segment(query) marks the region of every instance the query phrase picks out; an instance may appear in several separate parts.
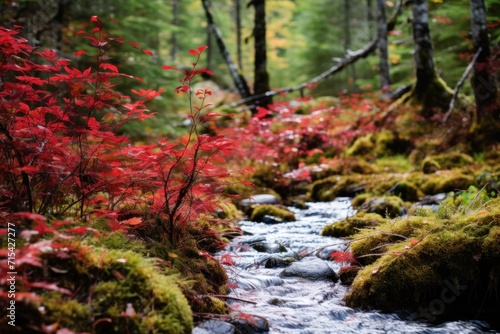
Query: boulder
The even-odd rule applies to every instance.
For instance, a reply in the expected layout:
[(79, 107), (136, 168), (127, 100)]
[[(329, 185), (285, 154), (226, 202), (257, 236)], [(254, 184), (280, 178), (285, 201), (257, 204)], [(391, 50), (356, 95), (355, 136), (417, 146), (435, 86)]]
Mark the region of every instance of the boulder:
[(288, 267), (283, 270), (280, 275), (282, 277), (299, 277), (308, 279), (313, 280), (332, 280), (336, 283), (339, 279), (338, 275), (334, 271), (325, 261), (316, 258), (309, 260), (305, 260), (298, 262), (293, 263)]

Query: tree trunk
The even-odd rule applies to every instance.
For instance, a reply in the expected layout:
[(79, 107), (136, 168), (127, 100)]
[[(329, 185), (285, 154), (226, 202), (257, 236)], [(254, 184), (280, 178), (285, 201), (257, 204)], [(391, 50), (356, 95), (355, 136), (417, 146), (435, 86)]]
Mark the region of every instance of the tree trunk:
[(202, 0), (202, 4), (204, 8), (207, 20), (208, 25), (213, 35), (216, 39), (217, 44), (222, 55), (229, 69), (231, 76), (236, 87), (238, 91), (242, 98), (248, 98), (251, 94), (248, 85), (242, 74), (238, 70), (232, 59), (228, 50), (224, 42), (221, 32), (215, 23), (211, 14), (209, 7), (208, 0)]
[(445, 111), (452, 95), (451, 89), (447, 87), (443, 80), (439, 78), (435, 69), (433, 57), (433, 50), (428, 21), (429, 16), (427, 0), (413, 0), (412, 4), (413, 22), (414, 56), (416, 71), (416, 83), (411, 93), (412, 98), (417, 102), (423, 104), (422, 116), (432, 116), (434, 107), (439, 107)]
[[(344, 0), (344, 28), (345, 32), (344, 49), (346, 54), (350, 53), (351, 45), (351, 36), (350, 25), (351, 17), (350, 13), (351, 9), (350, 2), (351, 0)], [(356, 71), (354, 63), (350, 66), (351, 70), (351, 77), (353, 84), (356, 80)]]
[(69, 1), (67, 0), (35, 0), (30, 2), (22, 1), (17, 3), (13, 2), (9, 5), (6, 5), (8, 11), (11, 11), (15, 18), (11, 23), (23, 26), (23, 34), (31, 45), (36, 46), (41, 46), (58, 50), (61, 50), (62, 30), (64, 26), (65, 13), (65, 9)]
[(385, 9), (385, 0), (377, 0), (378, 10), (378, 39), (379, 61), (379, 66), (380, 80), (382, 93), (389, 93), (391, 81), (390, 80), (388, 53), (387, 26), (386, 16)]
[(367, 0), (367, 20), (368, 38), (370, 40), (372, 40), (373, 36), (372, 29), (373, 15), (373, 11), (372, 0)]
[(178, 0), (173, 0), (172, 3), (172, 16), (173, 14), (172, 23), (173, 27), (174, 25), (174, 30), (171, 37), (171, 58), (175, 63), (177, 56), (178, 51), (177, 38), (177, 30), (179, 11), (179, 4)]
[(242, 38), (241, 25), (241, 0), (234, 0), (235, 5), (236, 21), (236, 25), (237, 47), (237, 60), (239, 68), (242, 72), (243, 68), (242, 55)]
[(474, 71), (471, 82), (474, 89), (475, 100), (477, 111), (477, 123), (482, 124), (486, 124), (492, 121), (496, 123), (500, 122), (500, 109), (497, 103), (498, 92), (496, 83), (493, 74), (494, 72), (491, 65), (489, 40), (486, 22), (486, 10), (484, 0), (470, 0), (471, 17), (472, 42), (476, 53), (481, 48), (474, 67)]
[[(267, 71), (267, 60), (266, 37), (266, 23), (265, 0), (254, 0), (251, 4), (255, 7), (254, 26), (255, 57), (254, 78), (254, 94), (257, 95), (270, 91), (270, 82), (269, 75)], [(272, 97), (266, 96), (256, 101), (257, 106), (265, 107), (268, 105), (272, 104)]]
[(414, 0), (412, 5), (413, 21), (414, 53), (414, 57), (416, 69), (416, 74), (417, 80), (415, 88), (415, 93), (418, 98), (422, 98), (427, 92), (426, 86), (437, 78), (433, 58), (432, 45), (428, 21), (429, 14), (428, 9), (427, 0)]

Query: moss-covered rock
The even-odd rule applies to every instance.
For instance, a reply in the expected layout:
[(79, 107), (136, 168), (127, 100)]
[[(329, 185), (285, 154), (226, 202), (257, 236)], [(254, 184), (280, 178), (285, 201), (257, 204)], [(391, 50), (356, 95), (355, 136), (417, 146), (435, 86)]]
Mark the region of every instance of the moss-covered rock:
[(435, 174), (421, 185), (421, 189), (425, 194), (432, 195), (439, 193), (445, 193), (458, 190), (464, 190), (468, 189), (470, 185), (475, 185), (475, 180), (473, 176), (464, 174), (459, 171), (443, 171), (438, 174)]
[(365, 190), (365, 183), (363, 180), (361, 175), (355, 175), (345, 176), (335, 175), (315, 182), (314, 182), (308, 197), (312, 201), (331, 201), (338, 197), (352, 197)]
[[(178, 285), (179, 277), (156, 269), (152, 260), (130, 251), (110, 250), (100, 248), (71, 251), (72, 246), (68, 245), (66, 256), (61, 258), (61, 253), (46, 253), (44, 257), (49, 269), (44, 278), (49, 282), (38, 300), (20, 302), (20, 309), (25, 308), (25, 312), (39, 323), (16, 322), (19, 329), (23, 330), (23, 326), (35, 326), (39, 328), (57, 323), (60, 328), (66, 328), (75, 332), (110, 333), (192, 333), (192, 312), (186, 299)], [(29, 274), (44, 276), (41, 268), (32, 267)], [(11, 331), (0, 322), (0, 330), (6, 333)], [(26, 333), (31, 329), (25, 327)]]
[(396, 196), (400, 197), (403, 201), (408, 202), (415, 202), (419, 200), (419, 198), (423, 196), (423, 194), (417, 186), (410, 182), (402, 180), (404, 181), (397, 182), (392, 188), (391, 186), (390, 192)]
[(441, 316), (446, 317), (459, 315), (477, 318), (494, 319), (500, 311), (498, 300), (492, 292), (500, 289), (500, 200), (495, 199), (468, 213), (458, 212), (449, 219), (441, 220), (431, 217), (414, 217), (396, 220), (390, 230), (388, 225), (383, 224), (376, 230), (364, 231), (354, 237), (361, 239), (352, 244), (353, 253), (359, 258), (358, 253), (381, 252), (374, 261), (359, 272), (352, 285), (352, 291), (344, 298), (349, 307), (373, 309), (373, 308), (385, 311), (406, 310), (414, 312), (415, 317), (432, 321)]
[(326, 236), (339, 237), (348, 237), (356, 233), (361, 228), (377, 226), (387, 221), (380, 215), (375, 213), (370, 213), (360, 212), (355, 215), (351, 217), (345, 219), (328, 225), (323, 228), (321, 235)]
[(381, 196), (379, 197), (370, 197), (361, 205), (360, 209), (365, 211), (369, 213), (374, 213), (392, 218), (399, 216), (405, 212), (405, 204), (401, 198), (396, 196)]
[(363, 265), (372, 263), (377, 259), (384, 254), (388, 246), (399, 241), (408, 239), (412, 237), (417, 238), (422, 236), (429, 230), (439, 227), (437, 219), (433, 217), (422, 217), (412, 216), (407, 218), (398, 219), (394, 221), (390, 220), (386, 220), (374, 228), (366, 228), (352, 236), (356, 240), (351, 243), (351, 250), (356, 259)]
[(349, 155), (362, 155), (360, 156), (373, 155), (375, 152), (375, 139), (373, 135), (374, 134), (368, 134), (357, 138), (350, 147), (346, 150), (346, 154)]
[(421, 168), (424, 173), (427, 174), (435, 173), (437, 171), (441, 169), (441, 165), (435, 160), (430, 157), (426, 157), (422, 162), (421, 164)]
[(294, 213), (284, 207), (274, 206), (276, 205), (269, 205), (265, 204), (263, 205), (259, 205), (255, 206), (251, 214), (250, 219), (252, 221), (259, 222), (263, 222), (265, 216), (275, 217), (287, 222), (294, 221), (296, 220)]

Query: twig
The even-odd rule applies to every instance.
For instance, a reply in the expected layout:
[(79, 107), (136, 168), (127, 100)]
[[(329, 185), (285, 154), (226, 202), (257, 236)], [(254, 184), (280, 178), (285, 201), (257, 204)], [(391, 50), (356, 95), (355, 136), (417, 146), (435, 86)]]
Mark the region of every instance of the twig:
[(209, 295), (212, 297), (222, 298), (235, 300), (244, 302), (252, 304), (257, 304), (257, 302), (255, 302), (239, 298), (225, 295)]
[(454, 89), (454, 92), (451, 99), (450, 103), (449, 108), (443, 119), (443, 124), (445, 124), (449, 116), (453, 110), (457, 99), (460, 88), (464, 85), (465, 81), (469, 75), (475, 64), (480, 53), (481, 53), (482, 49), (483, 48), (479, 47), (473, 58), (467, 67), (459, 81), (457, 83)]
[(325, 79), (331, 75), (340, 71), (349, 65), (355, 62), (359, 59), (367, 56), (371, 53), (375, 51), (378, 39), (376, 38), (362, 48), (349, 54), (348, 56), (344, 58), (336, 65), (324, 72), (308, 81), (297, 86), (283, 88), (275, 90), (269, 91), (265, 93), (248, 97), (236, 102), (228, 105), (233, 108), (238, 106), (244, 104), (267, 97), (299, 90), (302, 91), (306, 88), (310, 87), (316, 84)]

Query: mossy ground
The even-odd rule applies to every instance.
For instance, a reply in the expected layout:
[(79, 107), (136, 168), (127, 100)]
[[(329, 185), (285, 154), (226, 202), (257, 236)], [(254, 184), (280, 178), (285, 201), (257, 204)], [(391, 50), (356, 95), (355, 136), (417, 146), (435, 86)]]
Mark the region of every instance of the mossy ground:
[[(18, 330), (27, 334), (31, 329), (50, 325), (68, 329), (75, 332), (112, 333), (190, 333), (193, 326), (193, 316), (188, 302), (179, 286), (180, 276), (173, 270), (168, 269), (160, 270), (152, 259), (132, 251), (112, 250), (104, 248), (78, 246), (65, 253), (47, 253), (43, 255), (47, 271), (41, 268), (33, 267), (24, 274), (44, 279), (51, 288), (40, 289), (41, 293), (38, 299), (26, 300), (19, 305), (25, 316), (29, 316), (30, 320), (26, 322), (18, 321)], [(17, 292), (22, 293), (27, 287), (19, 286)], [(7, 329), (3, 319), (0, 328)], [(30, 293), (36, 293), (37, 289), (31, 289)]]

